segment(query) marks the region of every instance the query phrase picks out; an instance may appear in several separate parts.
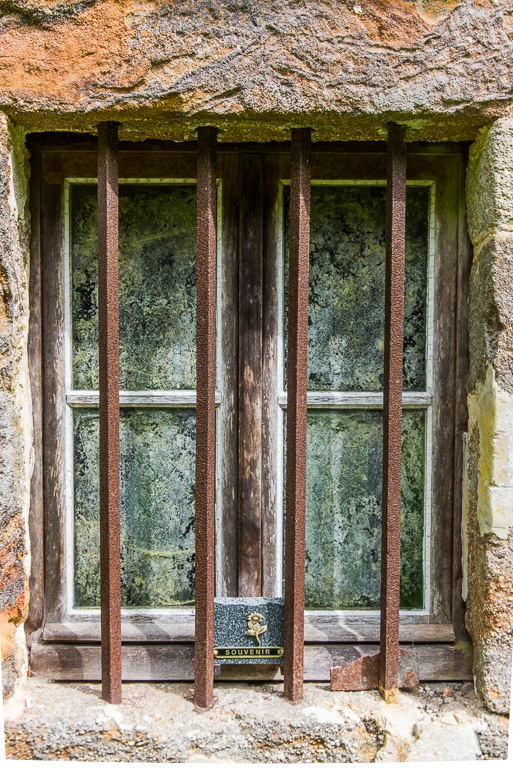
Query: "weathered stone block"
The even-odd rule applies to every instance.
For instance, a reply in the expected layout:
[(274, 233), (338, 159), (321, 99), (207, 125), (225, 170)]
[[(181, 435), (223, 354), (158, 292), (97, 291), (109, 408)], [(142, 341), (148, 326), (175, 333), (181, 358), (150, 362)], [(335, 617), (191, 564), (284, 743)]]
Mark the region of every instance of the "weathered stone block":
[(513, 392), (513, 293), (510, 288), (513, 284), (513, 233), (488, 238), (477, 251), (471, 273), (470, 290), (469, 334), (470, 364), (469, 390), (474, 391), (479, 383), (485, 380), (489, 364), (493, 366), (497, 383), (507, 392)]
[(493, 533), (481, 535), (471, 506), (467, 517), (468, 527), (469, 589), (466, 623), (474, 644), (474, 674), (476, 689), (489, 709), (499, 714), (509, 714), (511, 692), (510, 688), (513, 645), (513, 536), (511, 527), (507, 540), (500, 539)]
[(509, 713), (511, 661), (513, 649), (513, 395), (506, 393), (498, 387), (494, 377), (493, 369), (489, 367), (485, 383), (478, 386), (477, 392), (469, 397), (469, 448), (467, 474), (468, 480), (466, 514), (466, 530), (468, 569), (468, 594), (466, 623), (474, 644), (474, 672), (476, 687), (487, 706), (494, 712), (505, 714)]
[(265, 0), (243, 0), (192, 0), (134, 3), (129, 0), (78, 0), (67, 1), (11, 0), (3, 5), (0, 42), (9, 55), (0, 62), (0, 104), (27, 127), (39, 130), (95, 130), (100, 115), (122, 117), (123, 130), (135, 136), (192, 138), (202, 115), (214, 116), (225, 141), (283, 139), (290, 124), (309, 124), (317, 129), (316, 139), (384, 138), (385, 121), (398, 116), (409, 124), (409, 138), (437, 140), (474, 138), (478, 128), (507, 112), (513, 92), (513, 39), (508, 0), (461, 2), (451, 0), (370, 0), (361, 4), (336, 0)]
[(494, 232), (513, 232), (513, 118), (503, 118), (494, 123), (491, 127), (483, 128), (471, 148), (469, 162), (467, 181), (467, 197), (469, 232), (475, 247), (479, 246), (486, 236)]
[(474, 441), (477, 441), (477, 450), (471, 457), (472, 462), (471, 471), (476, 480), (475, 491), (477, 497), (471, 500), (481, 535), (492, 533), (500, 539), (507, 539), (513, 522), (513, 396), (501, 390), (495, 381), (493, 369), (489, 367), (485, 383), (479, 386), (477, 394), (469, 396), (469, 429)]

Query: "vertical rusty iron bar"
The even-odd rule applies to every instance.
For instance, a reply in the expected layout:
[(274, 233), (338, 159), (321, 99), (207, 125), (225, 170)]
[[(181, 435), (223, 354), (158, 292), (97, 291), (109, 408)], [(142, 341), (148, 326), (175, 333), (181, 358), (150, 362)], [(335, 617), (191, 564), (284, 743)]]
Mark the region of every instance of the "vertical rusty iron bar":
[(381, 612), (379, 678), (379, 691), (384, 700), (391, 703), (396, 701), (398, 692), (399, 647), (400, 565), (401, 466), (402, 450), (402, 393), (404, 314), (405, 244), (406, 186), (406, 163), (405, 128), (391, 122), (388, 126), (388, 150), (385, 295), (384, 374), (383, 444), (382, 536), (381, 559)]
[(102, 698), (112, 703), (121, 703), (121, 603), (120, 580), (120, 471), (119, 448), (119, 312), (118, 289), (118, 124), (106, 121), (98, 125), (98, 299), (99, 321), (99, 417), (100, 439), (100, 550), (101, 572), (101, 644)]
[(287, 409), (286, 532), (285, 575), (284, 678), (285, 697), (294, 702), (301, 700), (303, 690), (304, 639), (306, 468), (308, 302), (310, 218), (310, 160), (311, 130), (307, 128), (292, 129), (291, 136), (290, 238), (288, 338)]
[(214, 522), (215, 506), (215, 431), (216, 319), (216, 154), (217, 128), (203, 127), (198, 129), (197, 181), (197, 383), (196, 438), (195, 603), (195, 705), (201, 708), (211, 707), (213, 700), (214, 652), (214, 610), (215, 564)]

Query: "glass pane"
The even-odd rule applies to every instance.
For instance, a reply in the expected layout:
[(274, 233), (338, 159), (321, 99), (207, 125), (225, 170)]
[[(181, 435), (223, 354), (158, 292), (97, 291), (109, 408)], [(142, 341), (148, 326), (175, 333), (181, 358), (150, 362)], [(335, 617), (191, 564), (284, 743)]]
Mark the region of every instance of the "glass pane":
[[(384, 186), (330, 185), (311, 187), (311, 228), (309, 302), (308, 389), (320, 391), (381, 391), (383, 387), (384, 304), (386, 191)], [(404, 390), (421, 392), (426, 387), (425, 367), (429, 188), (409, 186), (407, 191), (405, 320), (404, 343)], [(284, 188), (285, 263), (288, 263), (289, 189)], [(288, 270), (286, 265), (285, 284), (285, 318), (288, 304)]]
[[(379, 608), (380, 581), (382, 455), (382, 410), (308, 410), (307, 436), (306, 597), (306, 608), (329, 609), (354, 609)], [(424, 484), (425, 448), (425, 411), (408, 409), (403, 414), (401, 543), (401, 609), (423, 608)]]
[[(167, 607), (194, 603), (194, 545), (195, 423), (195, 409), (123, 408), (121, 412), (120, 427), (121, 459), (121, 577), (123, 606)], [(99, 520), (99, 430), (98, 411), (91, 409), (74, 409), (74, 504), (75, 606), (98, 606), (100, 601)]]
[[(132, 184), (120, 186), (119, 214), (120, 344), (120, 390), (195, 389), (196, 253), (196, 189), (195, 185), (161, 184)], [(71, 188), (71, 238), (73, 373), (73, 388), (78, 389), (98, 389), (97, 242), (97, 186), (73, 184)]]

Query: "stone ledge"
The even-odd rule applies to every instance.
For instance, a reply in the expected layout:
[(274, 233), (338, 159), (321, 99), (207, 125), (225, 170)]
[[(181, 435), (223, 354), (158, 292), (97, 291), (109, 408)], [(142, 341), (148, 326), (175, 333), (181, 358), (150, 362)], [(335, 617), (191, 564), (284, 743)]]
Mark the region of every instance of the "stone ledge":
[(479, 704), (470, 684), (425, 684), (415, 693), (400, 693), (398, 705), (385, 705), (376, 692), (343, 693), (326, 690), (324, 685), (306, 683), (303, 703), (293, 705), (282, 697), (282, 685), (215, 684), (215, 706), (206, 712), (194, 712), (191, 686), (186, 684), (132, 684), (123, 686), (123, 703), (119, 706), (108, 705), (99, 698), (99, 684), (58, 684), (29, 679), (25, 688), (25, 707), (7, 716), (5, 725), (7, 757), (13, 759), (165, 761), (264, 762), (363, 762), (419, 760), (431, 749), (436, 760), (445, 761), (507, 756), (508, 719), (487, 714)]

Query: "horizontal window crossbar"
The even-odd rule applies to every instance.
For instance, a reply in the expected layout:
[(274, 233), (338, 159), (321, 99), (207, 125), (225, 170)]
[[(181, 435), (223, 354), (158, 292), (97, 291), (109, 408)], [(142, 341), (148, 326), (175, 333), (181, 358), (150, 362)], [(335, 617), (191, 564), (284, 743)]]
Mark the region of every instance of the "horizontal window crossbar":
[[(351, 408), (355, 407), (376, 408), (383, 408), (383, 392), (308, 392), (307, 397), (307, 407), (328, 408)], [(433, 397), (429, 392), (403, 392), (402, 397), (402, 405), (406, 408), (427, 407), (432, 405)], [(284, 408), (287, 407), (287, 393), (282, 393), (278, 395), (278, 404)]]
[[(119, 396), (119, 400), (120, 406), (155, 407), (167, 407), (196, 406), (196, 390), (181, 390), (159, 391), (151, 390), (149, 391), (120, 391)], [(99, 395), (98, 391), (90, 390), (76, 390), (68, 394), (66, 398), (67, 405), (75, 407), (82, 407), (97, 406), (99, 403)], [(216, 406), (221, 404), (221, 393), (215, 392), (215, 402)]]

